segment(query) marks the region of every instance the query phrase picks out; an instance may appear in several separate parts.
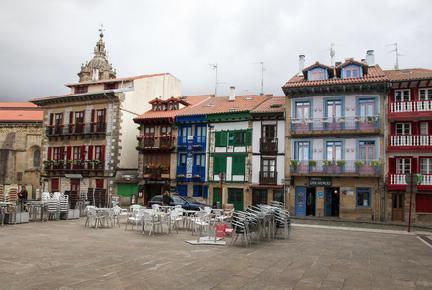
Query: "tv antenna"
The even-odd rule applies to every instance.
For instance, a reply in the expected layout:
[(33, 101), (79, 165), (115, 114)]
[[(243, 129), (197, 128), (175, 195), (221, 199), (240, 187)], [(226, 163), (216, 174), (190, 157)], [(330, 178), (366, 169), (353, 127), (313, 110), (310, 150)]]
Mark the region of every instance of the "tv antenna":
[(331, 43), (330, 45), (330, 49), (329, 49), (331, 61), (331, 66), (334, 66), (334, 60), (336, 52), (334, 48), (335, 44), (336, 43)]
[(264, 62), (262, 61), (254, 63), (256, 64), (260, 64), (261, 66), (261, 84), (260, 82), (261, 88), (260, 95), (264, 95), (264, 70), (265, 72)]
[(217, 92), (217, 87), (219, 83), (218, 82), (218, 64), (216, 63), (212, 64), (209, 64), (210, 67), (214, 70), (215, 70), (215, 82), (214, 95), (216, 98)]
[(389, 51), (389, 53), (394, 52), (395, 54), (395, 62), (394, 69), (397, 70), (399, 69), (399, 56), (403, 56), (403, 55), (399, 53), (398, 47), (398, 43), (396, 41), (395, 43), (387, 45), (388, 46), (393, 46), (394, 48), (393, 50)]

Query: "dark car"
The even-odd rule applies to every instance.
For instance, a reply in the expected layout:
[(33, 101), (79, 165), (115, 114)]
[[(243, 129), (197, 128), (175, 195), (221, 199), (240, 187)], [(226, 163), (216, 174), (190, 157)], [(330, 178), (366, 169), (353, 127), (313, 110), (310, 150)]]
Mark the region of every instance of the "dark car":
[[(170, 206), (181, 205), (183, 209), (188, 210), (195, 210), (197, 211), (201, 209), (204, 209), (204, 207), (209, 205), (207, 205), (199, 202), (193, 198), (191, 197), (182, 196), (178, 195), (170, 195), (174, 202)], [(154, 204), (157, 204), (162, 205), (163, 196), (161, 195), (157, 195), (153, 197), (152, 197), (148, 203), (149, 208), (150, 207)]]

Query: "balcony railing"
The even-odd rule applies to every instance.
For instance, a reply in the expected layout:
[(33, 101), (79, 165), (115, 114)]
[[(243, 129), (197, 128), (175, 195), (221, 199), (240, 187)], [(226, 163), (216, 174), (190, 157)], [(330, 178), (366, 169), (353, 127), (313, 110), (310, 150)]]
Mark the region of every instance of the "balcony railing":
[(46, 128), (46, 134), (48, 137), (59, 136), (77, 135), (86, 134), (106, 134), (106, 123), (79, 123), (79, 124), (51, 125)]
[(291, 160), (291, 173), (300, 175), (307, 174), (326, 174), (330, 175), (339, 174), (360, 175), (360, 176), (364, 175), (368, 176), (373, 175), (377, 175), (381, 173), (381, 162), (377, 160), (323, 160), (317, 161), (315, 160), (305, 161)]
[(157, 137), (153, 136), (139, 136), (136, 138), (140, 141), (139, 144), (139, 149), (150, 150), (160, 149), (163, 150), (169, 150), (173, 149), (174, 145), (174, 137), (170, 136), (161, 136)]
[(423, 112), (432, 111), (432, 100), (426, 100), (424, 101), (417, 101), (397, 102), (390, 102), (389, 107), (390, 113), (395, 113), (416, 112)]
[(393, 147), (419, 147), (432, 146), (432, 136), (426, 135), (394, 135), (390, 136), (390, 146)]
[(272, 153), (276, 154), (278, 151), (278, 138), (260, 138), (260, 152), (263, 153)]
[(291, 124), (292, 133), (311, 134), (322, 131), (334, 131), (338, 133), (345, 131), (372, 132), (377, 132), (380, 128), (380, 120), (379, 116), (364, 117), (358, 116), (356, 117), (337, 117), (335, 118), (331, 117), (303, 119), (292, 119)]
[(259, 180), (260, 184), (269, 184), (269, 185), (273, 184), (277, 184), (277, 172), (275, 171), (260, 171)]
[(168, 167), (154, 167), (144, 166), (144, 175), (147, 175), (147, 177), (161, 177), (162, 174), (169, 174), (170, 170), (170, 168)]
[[(407, 175), (405, 174), (389, 174), (389, 178), (388, 178), (390, 186), (391, 185), (407, 185)], [(417, 185), (424, 186), (432, 186), (432, 174), (421, 174), (421, 176), (420, 183)], [(413, 178), (415, 178), (415, 175), (417, 174), (413, 174)]]
[(205, 177), (205, 168), (204, 166), (200, 166), (194, 165), (192, 168), (192, 172), (190, 177), (187, 177), (187, 169), (185, 165), (180, 165), (178, 166), (177, 167), (177, 177), (182, 178), (197, 178), (204, 179)]
[(80, 172), (87, 171), (99, 171), (104, 170), (104, 161), (98, 160), (84, 160), (86, 161), (78, 160), (50, 160), (44, 162), (45, 171), (51, 173), (57, 171), (65, 171), (69, 172), (80, 171)]

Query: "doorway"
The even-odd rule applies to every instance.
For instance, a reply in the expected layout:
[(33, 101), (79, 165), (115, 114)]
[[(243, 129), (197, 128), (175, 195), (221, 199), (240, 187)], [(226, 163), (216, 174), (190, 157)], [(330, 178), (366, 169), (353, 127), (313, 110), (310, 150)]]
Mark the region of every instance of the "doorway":
[(96, 180), (95, 184), (96, 182), (96, 186), (95, 188), (99, 189), (103, 189), (104, 187), (104, 179), (96, 179), (95, 182)]
[(392, 221), (404, 221), (404, 194), (402, 193), (393, 193), (392, 196)]
[(339, 217), (340, 196), (340, 188), (338, 187), (325, 187), (324, 196), (324, 212), (325, 216), (328, 216)]
[(302, 186), (296, 186), (295, 189), (295, 215), (298, 216), (305, 216), (306, 214), (306, 204), (305, 199), (306, 201), (306, 187)]
[(316, 188), (314, 187), (308, 187), (306, 190), (306, 216), (315, 216), (316, 208)]
[(234, 205), (235, 210), (239, 210), (242, 211), (244, 207), (243, 204), (243, 189), (239, 188), (228, 188), (228, 203), (230, 203)]
[(253, 189), (252, 196), (252, 205), (265, 204), (267, 204), (268, 197), (267, 190), (265, 189)]
[(80, 194), (80, 179), (71, 179), (70, 182), (70, 188), (71, 192), (75, 192), (79, 194)]
[(157, 195), (161, 195), (163, 192), (164, 188), (165, 187), (160, 184), (146, 184), (144, 187), (144, 204), (147, 205), (151, 198)]
[(59, 184), (59, 179), (57, 178), (52, 178), (51, 181), (51, 192), (58, 192), (60, 191)]

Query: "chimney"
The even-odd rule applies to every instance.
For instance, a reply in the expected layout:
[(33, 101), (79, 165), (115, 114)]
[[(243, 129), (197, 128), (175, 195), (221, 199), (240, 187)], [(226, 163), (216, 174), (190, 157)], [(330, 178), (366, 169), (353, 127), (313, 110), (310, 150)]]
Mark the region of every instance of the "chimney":
[(236, 96), (235, 93), (235, 86), (230, 86), (229, 101), (235, 101)]
[(342, 62), (341, 61), (337, 61), (335, 64), (335, 66), (338, 66), (342, 64)]
[(367, 50), (366, 55), (366, 62), (368, 65), (369, 66), (374, 66), (375, 64), (374, 50)]
[(301, 76), (303, 75), (302, 70), (303, 72), (305, 61), (305, 55), (299, 55), (299, 71), (298, 75)]

